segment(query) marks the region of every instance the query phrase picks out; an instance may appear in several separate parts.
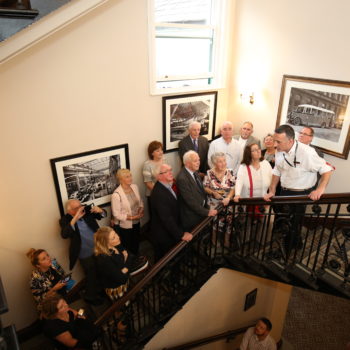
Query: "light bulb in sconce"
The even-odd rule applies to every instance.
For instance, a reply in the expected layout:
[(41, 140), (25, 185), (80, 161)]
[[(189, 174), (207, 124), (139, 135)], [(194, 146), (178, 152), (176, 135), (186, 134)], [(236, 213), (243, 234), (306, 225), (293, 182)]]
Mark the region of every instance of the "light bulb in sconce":
[(254, 92), (250, 93), (252, 94), (246, 94), (242, 93), (240, 94), (240, 98), (242, 103), (246, 103), (248, 102), (252, 105), (253, 105), (255, 101), (254, 96)]

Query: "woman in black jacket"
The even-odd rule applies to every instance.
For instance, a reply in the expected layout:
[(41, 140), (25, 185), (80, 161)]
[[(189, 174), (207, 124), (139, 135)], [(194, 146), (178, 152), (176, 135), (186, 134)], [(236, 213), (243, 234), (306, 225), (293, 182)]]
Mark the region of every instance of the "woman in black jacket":
[[(117, 233), (110, 227), (100, 227), (94, 235), (94, 240), (95, 244), (94, 249), (96, 260), (97, 275), (102, 286), (105, 290), (106, 293), (112, 301), (115, 301), (126, 293), (128, 287), (129, 273), (129, 254), (121, 245), (120, 239)], [(116, 312), (117, 324), (117, 329), (116, 340), (122, 343), (126, 342), (126, 325), (122, 320), (123, 316), (122, 312)]]
[(100, 227), (94, 235), (95, 246), (94, 248), (96, 259), (97, 275), (102, 286), (112, 301), (114, 301), (123, 296), (123, 295), (127, 290), (129, 275), (129, 254), (121, 245), (120, 239), (117, 233), (110, 227)]

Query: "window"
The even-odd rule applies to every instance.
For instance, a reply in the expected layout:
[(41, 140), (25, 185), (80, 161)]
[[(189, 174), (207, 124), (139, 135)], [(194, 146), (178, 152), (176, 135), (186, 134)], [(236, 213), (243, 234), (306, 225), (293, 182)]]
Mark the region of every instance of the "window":
[(150, 47), (150, 74), (151, 94), (161, 94), (179, 91), (199, 90), (222, 87), (224, 85), (223, 78), (225, 70), (225, 50), (226, 19), (225, 19), (227, 0), (149, 0), (149, 25)]

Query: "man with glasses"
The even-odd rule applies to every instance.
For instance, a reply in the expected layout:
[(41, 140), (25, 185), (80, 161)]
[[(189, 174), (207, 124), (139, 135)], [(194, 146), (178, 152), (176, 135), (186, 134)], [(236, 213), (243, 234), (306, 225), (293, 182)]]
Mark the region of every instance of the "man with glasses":
[(322, 158), (324, 158), (324, 155), (322, 151), (317, 147), (311, 144), (313, 139), (314, 133), (314, 129), (311, 127), (305, 127), (299, 132), (298, 141), (299, 141), (304, 144), (309, 145), (309, 146), (314, 148), (317, 154)]
[(183, 232), (183, 231), (179, 224), (180, 218), (177, 196), (172, 187), (174, 179), (171, 166), (163, 163), (160, 167), (156, 176), (157, 180), (151, 194), (151, 201), (150, 199), (152, 213), (151, 230), (151, 238), (155, 253), (155, 261), (158, 261), (162, 257), (174, 246), (181, 240), (188, 241), (192, 240), (192, 235), (188, 232)]
[(66, 214), (60, 219), (61, 235), (64, 239), (70, 238), (69, 258), (70, 262), (70, 270), (72, 270), (78, 259), (84, 271), (86, 278), (86, 290), (85, 301), (95, 305), (101, 304), (104, 300), (97, 295), (100, 291), (97, 282), (95, 263), (93, 254), (94, 252), (94, 234), (99, 228), (97, 221), (105, 217), (106, 217), (106, 211), (96, 206), (83, 206), (80, 201), (76, 199), (69, 199), (66, 204)]
[(214, 167), (211, 161), (211, 156), (217, 152), (221, 152), (225, 154), (226, 158), (227, 168), (232, 169), (235, 176), (236, 176), (240, 163), (241, 157), (241, 150), (239, 142), (233, 138), (233, 124), (229, 121), (225, 121), (221, 127), (221, 137), (211, 142), (208, 153), (208, 161), (210, 168)]

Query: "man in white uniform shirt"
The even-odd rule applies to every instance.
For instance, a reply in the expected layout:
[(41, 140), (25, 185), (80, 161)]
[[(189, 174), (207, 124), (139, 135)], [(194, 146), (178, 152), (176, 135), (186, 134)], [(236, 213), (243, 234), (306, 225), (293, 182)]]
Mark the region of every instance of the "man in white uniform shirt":
[(245, 147), (252, 144), (256, 144), (261, 148), (260, 140), (252, 136), (253, 130), (253, 124), (249, 121), (245, 121), (240, 130), (240, 135), (234, 135), (233, 138), (237, 140), (239, 143), (241, 147), (241, 153), (240, 157), (241, 161), (243, 159), (243, 155), (244, 149)]
[(240, 146), (237, 140), (233, 140), (233, 126), (231, 122), (225, 121), (221, 127), (221, 137), (211, 142), (208, 153), (208, 163), (211, 169), (213, 165), (211, 161), (211, 156), (215, 153), (219, 152), (223, 152), (226, 157), (227, 168), (232, 169), (235, 176), (237, 173), (240, 162)]
[[(308, 195), (311, 200), (319, 200), (325, 190), (330, 178), (331, 172), (335, 169), (323, 159), (317, 155), (315, 149), (295, 140), (295, 134), (293, 128), (288, 125), (282, 125), (275, 130), (274, 139), (277, 148), (277, 152), (275, 160), (275, 166), (273, 170), (273, 176), (271, 184), (269, 188), (269, 193), (264, 196), (265, 200), (269, 201), (275, 194), (276, 187), (279, 181), (281, 181), (281, 196)], [(317, 181), (317, 173), (321, 175), (319, 183), (315, 190), (314, 187)]]
[[(274, 139), (276, 145), (277, 153), (275, 159), (275, 166), (273, 170), (273, 175), (269, 191), (264, 197), (267, 202), (275, 195), (277, 183), (281, 180), (281, 189), (280, 196), (293, 196), (306, 195), (313, 200), (319, 200), (323, 194), (329, 181), (331, 174), (334, 168), (323, 159), (319, 157), (314, 149), (296, 140), (295, 139), (295, 133), (292, 127), (288, 125), (282, 125), (275, 130)], [(306, 209), (306, 205), (297, 204), (284, 208), (278, 209), (283, 215), (288, 217), (291, 225), (289, 230), (279, 227), (284, 235), (284, 244), (287, 256), (292, 252), (292, 249), (300, 249), (302, 246), (301, 229), (302, 219)], [(319, 183), (316, 188), (317, 174), (321, 175)], [(278, 218), (276, 224), (278, 229)]]

